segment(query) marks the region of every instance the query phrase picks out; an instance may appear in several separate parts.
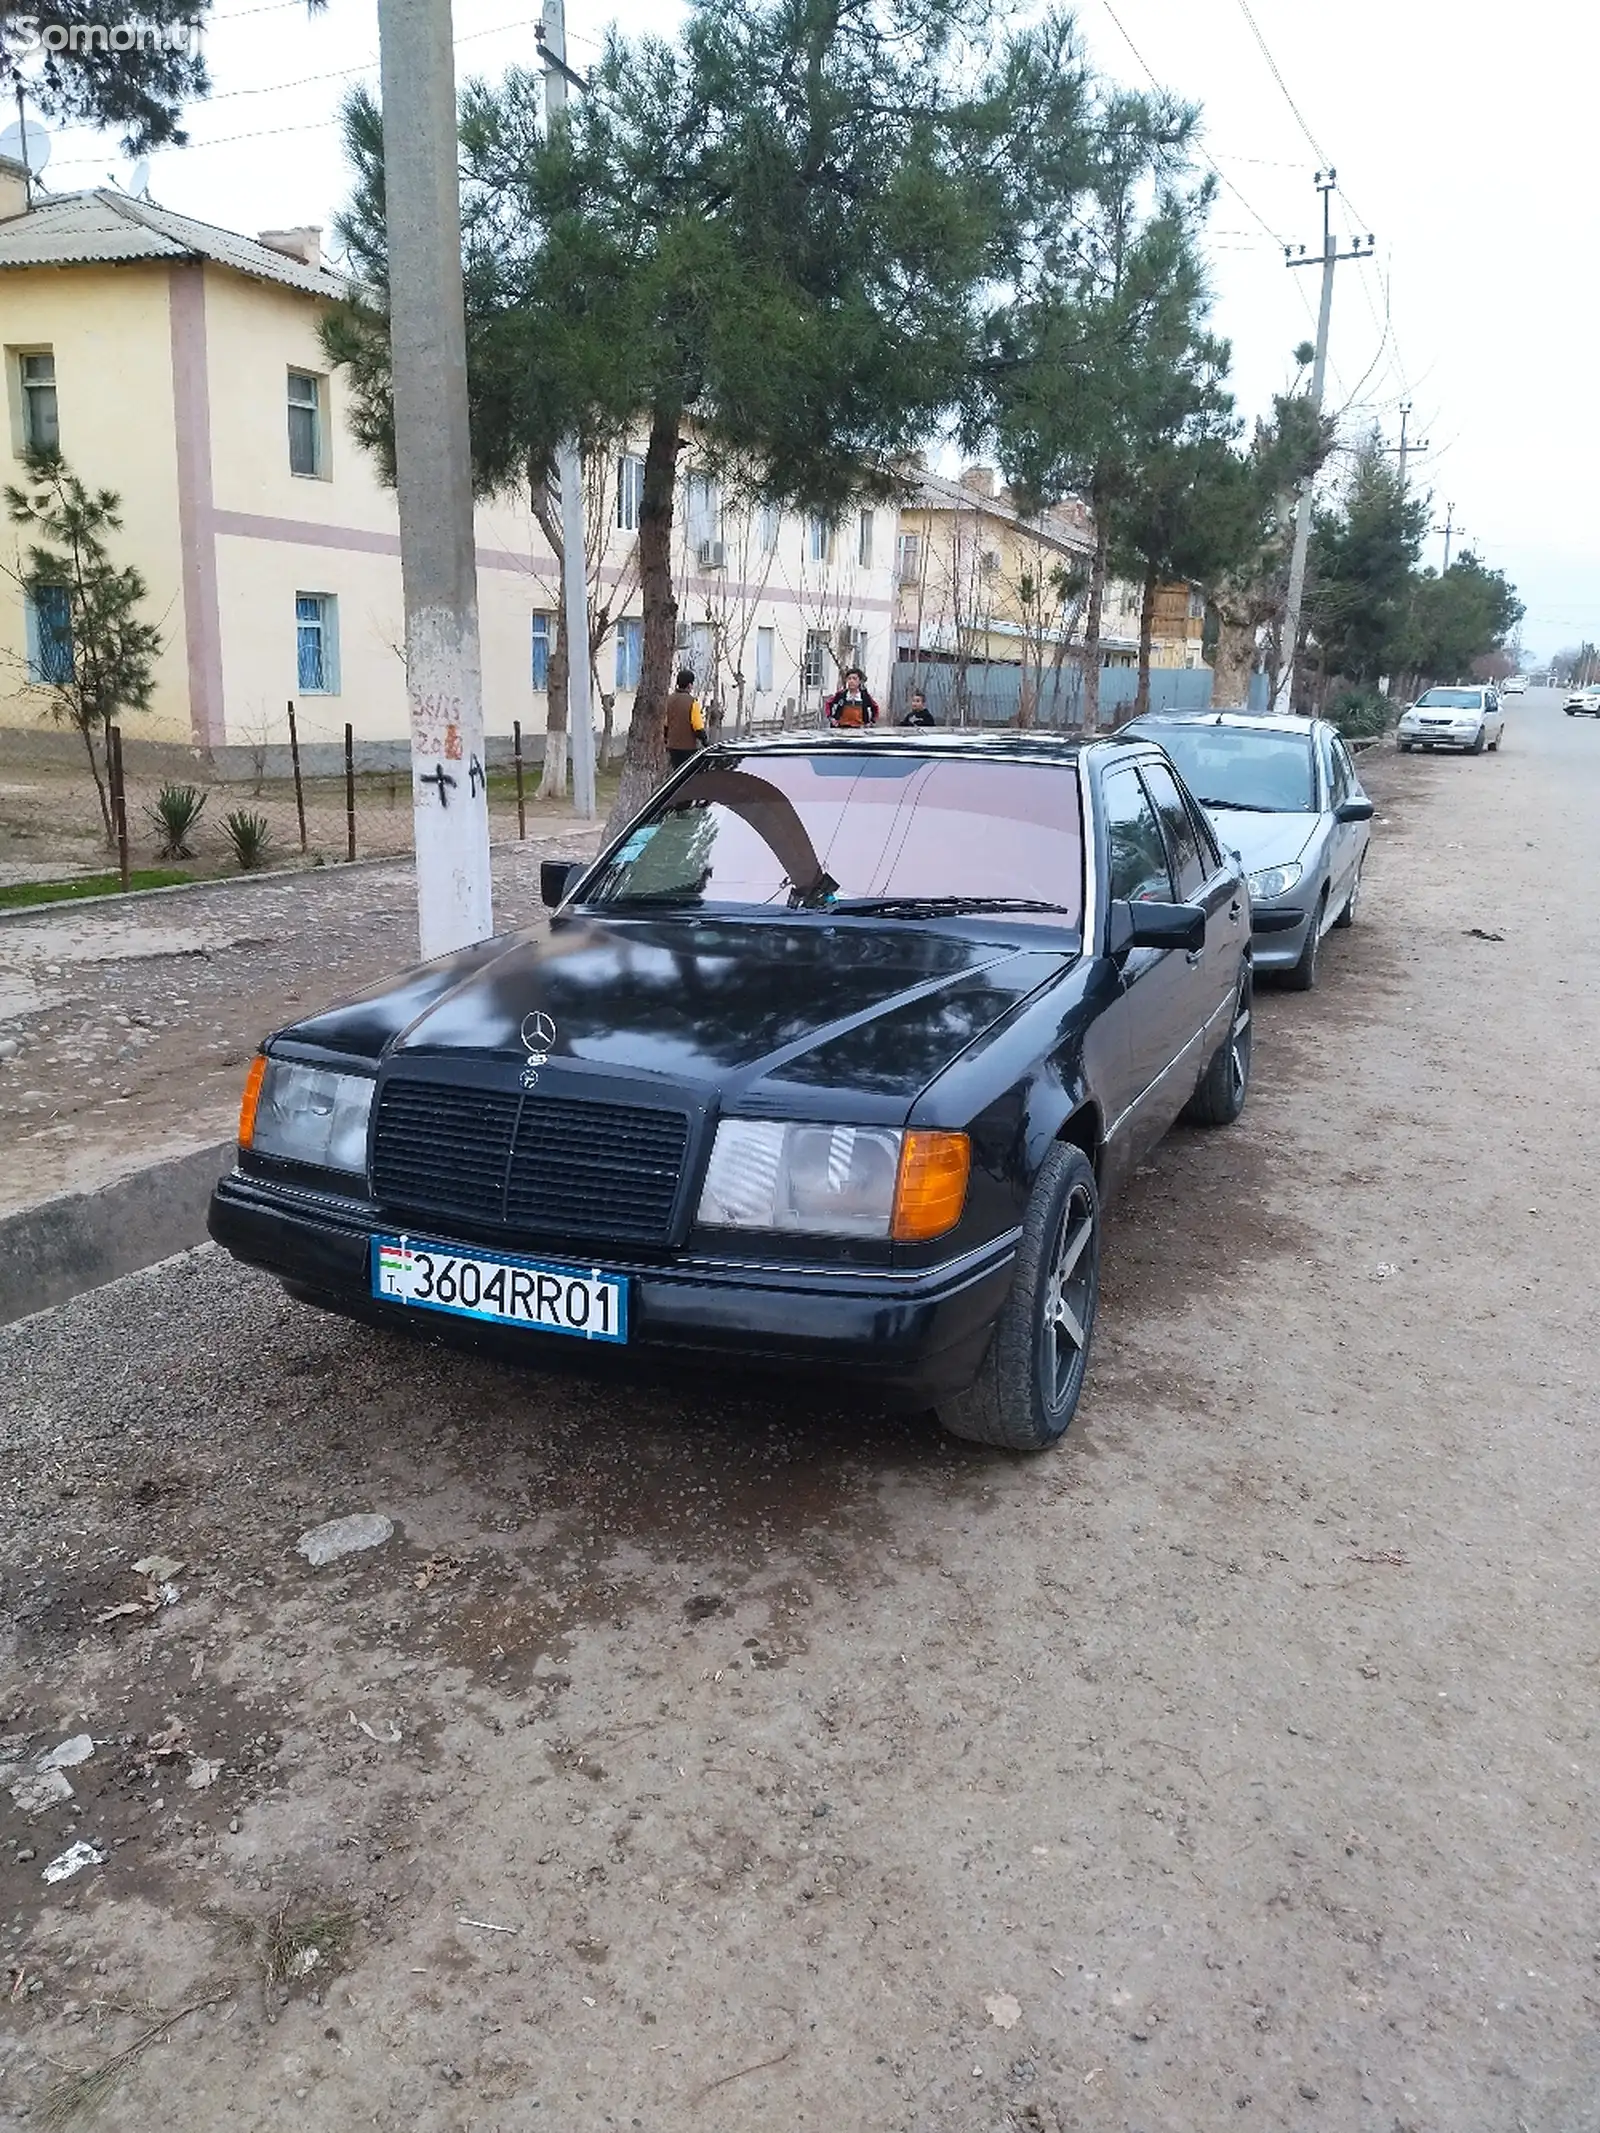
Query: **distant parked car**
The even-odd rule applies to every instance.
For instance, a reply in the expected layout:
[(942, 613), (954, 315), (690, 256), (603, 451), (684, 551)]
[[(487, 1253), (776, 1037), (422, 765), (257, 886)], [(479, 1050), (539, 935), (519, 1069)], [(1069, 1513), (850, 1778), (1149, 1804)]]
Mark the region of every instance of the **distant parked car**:
[(1416, 746), (1428, 750), (1444, 747), (1476, 754), (1500, 749), (1504, 733), (1504, 717), (1495, 688), (1487, 685), (1430, 688), (1402, 714), (1396, 733), (1399, 752), (1411, 752)]
[(1568, 716), (1590, 715), (1600, 717), (1600, 687), (1592, 687), (1577, 690), (1568, 696), (1564, 708)]
[(1321, 940), (1330, 927), (1348, 927), (1355, 918), (1374, 805), (1362, 789), (1346, 745), (1330, 722), (1291, 717), (1222, 712), (1147, 717), (1124, 729), (1125, 735), (1159, 741), (1211, 818), (1223, 843), (1239, 852), (1248, 875), (1252, 910), (1252, 957), (1257, 972), (1280, 972), (1293, 989), (1311, 989), (1317, 982)]
[(1514, 675), (1507, 678), (1501, 685), (1501, 694), (1504, 696), (1525, 694), (1529, 686), (1528, 677), (1520, 675)]

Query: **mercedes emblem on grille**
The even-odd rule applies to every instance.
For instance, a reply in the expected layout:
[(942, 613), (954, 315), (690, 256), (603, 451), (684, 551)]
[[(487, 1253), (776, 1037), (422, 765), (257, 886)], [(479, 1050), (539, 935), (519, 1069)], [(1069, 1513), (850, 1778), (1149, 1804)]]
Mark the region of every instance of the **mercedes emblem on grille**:
[(546, 1011), (533, 1011), (524, 1017), (519, 1032), (527, 1055), (524, 1070), (520, 1078), (522, 1087), (531, 1092), (538, 1086), (538, 1070), (546, 1064), (555, 1043), (557, 1033), (555, 1021)]

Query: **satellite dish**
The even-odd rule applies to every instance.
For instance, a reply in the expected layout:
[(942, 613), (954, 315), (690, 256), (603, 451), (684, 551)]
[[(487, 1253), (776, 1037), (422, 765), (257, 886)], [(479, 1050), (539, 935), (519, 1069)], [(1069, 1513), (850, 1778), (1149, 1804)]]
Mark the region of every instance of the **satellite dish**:
[(132, 172), (129, 187), (130, 194), (136, 198), (148, 198), (150, 167), (148, 158), (143, 158), (135, 164)]
[[(30, 175), (38, 177), (48, 164), (51, 150), (51, 139), (44, 126), (31, 121), (26, 128), (26, 157)], [(22, 162), (24, 151), (24, 129), (20, 123), (13, 123), (0, 133), (0, 154), (16, 162)]]

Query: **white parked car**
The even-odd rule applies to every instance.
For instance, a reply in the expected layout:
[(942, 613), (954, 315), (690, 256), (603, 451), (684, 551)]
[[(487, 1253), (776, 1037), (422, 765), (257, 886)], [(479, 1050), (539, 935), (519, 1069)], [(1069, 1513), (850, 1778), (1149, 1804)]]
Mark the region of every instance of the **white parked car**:
[(1566, 714), (1570, 716), (1590, 715), (1600, 717), (1600, 688), (1588, 687), (1575, 690), (1568, 697), (1564, 706)]
[(1396, 733), (1400, 752), (1410, 752), (1414, 748), (1449, 748), (1477, 754), (1500, 748), (1504, 732), (1504, 717), (1495, 688), (1483, 685), (1430, 688), (1402, 714)]
[(1514, 675), (1507, 678), (1501, 685), (1501, 694), (1505, 696), (1525, 694), (1529, 686), (1528, 677), (1521, 675)]

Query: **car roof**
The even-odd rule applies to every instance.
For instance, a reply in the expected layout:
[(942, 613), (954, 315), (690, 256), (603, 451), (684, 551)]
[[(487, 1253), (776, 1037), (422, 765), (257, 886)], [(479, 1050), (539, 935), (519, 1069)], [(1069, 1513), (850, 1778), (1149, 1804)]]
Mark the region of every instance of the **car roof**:
[(1082, 739), (1048, 731), (903, 728), (880, 728), (839, 733), (815, 729), (786, 734), (713, 742), (707, 753), (760, 757), (796, 753), (859, 754), (865, 751), (898, 755), (947, 756), (995, 760), (1029, 760), (1071, 767), (1088, 753), (1137, 743), (1143, 735), (1108, 735)]
[(1266, 713), (1258, 714), (1232, 708), (1192, 712), (1153, 712), (1145, 714), (1120, 731), (1128, 737), (1143, 736), (1156, 729), (1178, 727), (1190, 728), (1221, 727), (1291, 734), (1306, 738), (1327, 721), (1295, 715)]

